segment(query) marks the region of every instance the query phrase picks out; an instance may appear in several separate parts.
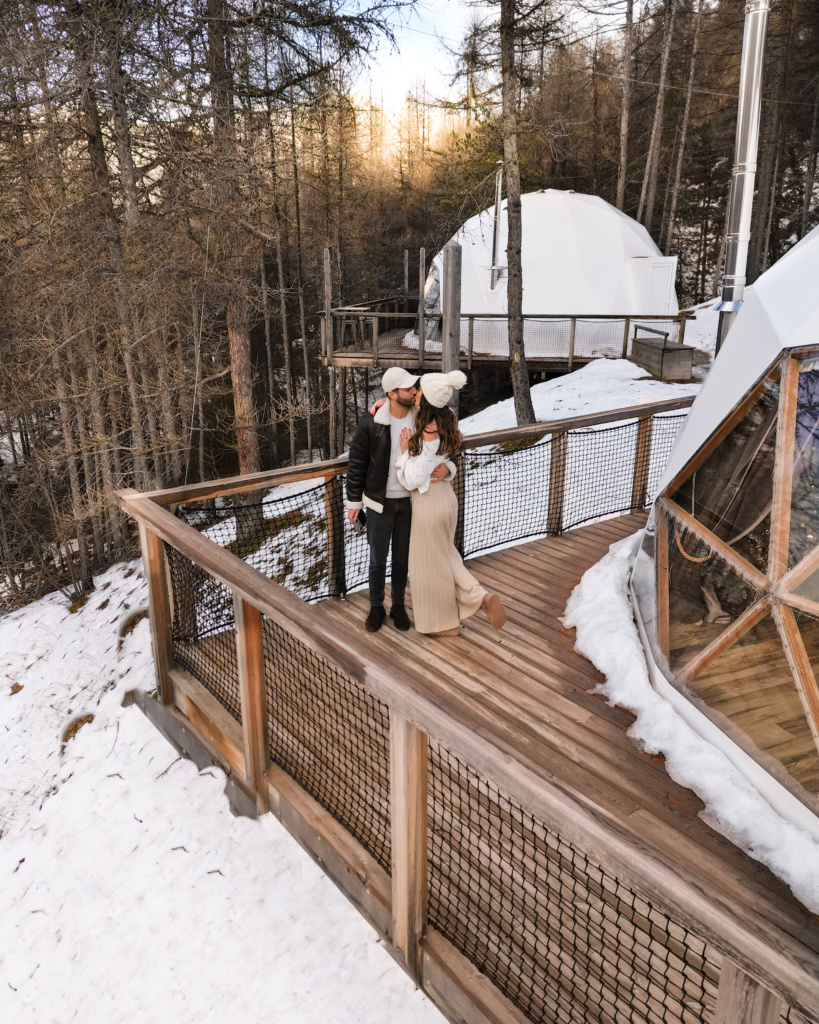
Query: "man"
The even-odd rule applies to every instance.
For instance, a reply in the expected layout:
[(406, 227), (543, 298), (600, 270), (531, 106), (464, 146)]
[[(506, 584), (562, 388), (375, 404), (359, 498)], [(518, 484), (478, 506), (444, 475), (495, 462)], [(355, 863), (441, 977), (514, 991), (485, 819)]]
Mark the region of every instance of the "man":
[[(382, 376), (382, 387), (388, 399), (373, 415), (366, 413), (360, 420), (350, 448), (346, 487), (349, 522), (356, 521), (363, 506), (367, 509), (367, 534), (370, 552), (369, 575), (370, 608), (365, 624), (366, 631), (373, 632), (379, 630), (386, 616), (384, 600), (387, 558), (392, 544), (392, 605), (390, 614), (398, 630), (409, 630), (410, 621), (405, 608), (411, 517), (410, 493), (398, 483), (395, 464), (401, 454), (400, 437), (402, 430), (413, 426), (419, 378), (398, 367), (390, 367)], [(454, 468), (451, 464), (438, 466), (432, 478), (437, 482), (446, 478)]]

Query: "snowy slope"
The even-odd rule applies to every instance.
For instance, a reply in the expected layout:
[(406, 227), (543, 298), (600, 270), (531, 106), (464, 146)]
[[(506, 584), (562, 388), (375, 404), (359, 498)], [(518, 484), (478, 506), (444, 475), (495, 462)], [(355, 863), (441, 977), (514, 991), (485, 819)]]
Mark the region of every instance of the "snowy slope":
[[(57, 594), (0, 619), (0, 948), (0, 1020), (9, 1024), (156, 1024), (162, 1020), (178, 1024), (272, 1024), (276, 1022), (434, 1022), (443, 1018), (386, 953), (371, 928), (270, 814), (259, 822), (231, 816), (219, 770), (198, 773), (192, 762), (181, 759), (136, 707), (120, 707), (125, 690), (154, 687), (149, 630), (143, 619), (118, 647), (118, 628), (146, 599), (144, 580), (134, 567), (118, 566), (102, 575), (86, 606), (73, 615)], [(60, 752), (62, 735), (69, 723), (88, 713), (96, 716)]]
[[(651, 379), (648, 372), (635, 364), (623, 359), (600, 359), (592, 362), (574, 372), (533, 386), (531, 392), (536, 419), (540, 421), (564, 418), (695, 394), (699, 391), (700, 383), (670, 384)], [(516, 423), (513, 399), (509, 398), (461, 420), (459, 426), (463, 435), (514, 427)]]

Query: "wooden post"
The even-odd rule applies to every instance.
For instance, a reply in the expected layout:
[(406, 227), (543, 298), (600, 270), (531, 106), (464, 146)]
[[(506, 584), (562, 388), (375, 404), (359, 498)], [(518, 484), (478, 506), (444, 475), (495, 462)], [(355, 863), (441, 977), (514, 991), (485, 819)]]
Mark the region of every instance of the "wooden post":
[(771, 517), (768, 578), (771, 582), (782, 576), (788, 569), (789, 541), (795, 442), (795, 423), (796, 419), (799, 375), (799, 362), (792, 358), (785, 358), (782, 363), (776, 440)]
[(568, 435), (565, 431), (552, 435), (548, 505), (547, 533), (551, 535), (560, 535), (563, 531), (564, 505), (568, 443)]
[[(444, 260), (442, 290), (443, 294), (442, 355), (442, 372), (447, 373), (459, 368), (460, 360), (461, 271), (462, 261), (462, 248), (458, 242), (450, 242), (444, 248)], [(455, 390), (449, 404), (457, 414), (458, 404), (458, 391)]]
[(786, 1007), (780, 998), (757, 982), (726, 957), (722, 964), (714, 1020), (714, 1024), (778, 1024)]
[(574, 351), (575, 347), (576, 327), (577, 320), (576, 316), (571, 316), (571, 322), (568, 355), (568, 363), (567, 368), (570, 373), (573, 369)]
[(667, 664), (670, 663), (670, 604), (669, 581), (669, 539), (668, 535), (669, 521), (666, 512), (657, 505), (655, 509), (656, 522), (655, 531), (655, 553), (657, 608), (657, 644)]
[(409, 249), (404, 249), (404, 266), (403, 289), (403, 312), (407, 314), (408, 310), (409, 278)]
[(150, 626), (155, 667), (159, 685), (159, 693), (162, 704), (170, 705), (174, 702), (172, 681), (170, 675), (170, 670), (173, 663), (173, 653), (171, 627), (172, 621), (165, 564), (165, 555), (161, 539), (140, 521), (139, 531), (143, 561), (148, 585)]
[(418, 309), (419, 317), (418, 327), (419, 347), (418, 368), (422, 370), (424, 363), (425, 333), (426, 329), (425, 316), (425, 294), (424, 294), (426, 275), (425, 260), (425, 248), (421, 247), (419, 254), (419, 305)]
[(474, 342), (474, 316), (470, 315), (468, 318), (468, 338), (467, 365), (468, 369), (472, 369)]
[(630, 317), (626, 317), (624, 327), (622, 347), (622, 358), (626, 359), (628, 355), (628, 338), (630, 323)]
[(425, 926), (427, 857), (427, 771), (428, 737), (414, 725), (390, 709), (390, 778), (393, 945), (413, 979), (420, 984), (421, 977), (420, 945)]
[(680, 316), (680, 323), (678, 337), (678, 344), (682, 345), (684, 342), (687, 320), (687, 316)]
[(635, 461), (632, 484), (631, 511), (642, 510), (646, 504), (647, 496), (647, 488), (653, 425), (654, 420), (652, 416), (645, 416), (639, 418), (637, 431)]
[(373, 366), (378, 367), (378, 355), (379, 333), (379, 320), (377, 315), (372, 317), (372, 338)]
[(236, 632), (237, 658), (241, 703), (245, 772), (246, 782), (255, 794), (258, 814), (264, 814), (268, 809), (268, 788), (266, 778), (268, 746), (266, 724), (267, 719), (264, 664), (262, 646), (262, 619), (260, 610), (234, 594), (234, 608)]
[(329, 596), (336, 598), (346, 594), (346, 574), (344, 536), (344, 510), (342, 477), (336, 475), (325, 477), (325, 508), (327, 532), (327, 567)]
[(464, 557), (465, 510), (465, 493), (466, 485), (464, 452), (460, 452), (457, 458), (457, 474), (454, 483), (454, 487), (458, 503), (458, 509), (454, 542), (456, 548), (462, 557)]

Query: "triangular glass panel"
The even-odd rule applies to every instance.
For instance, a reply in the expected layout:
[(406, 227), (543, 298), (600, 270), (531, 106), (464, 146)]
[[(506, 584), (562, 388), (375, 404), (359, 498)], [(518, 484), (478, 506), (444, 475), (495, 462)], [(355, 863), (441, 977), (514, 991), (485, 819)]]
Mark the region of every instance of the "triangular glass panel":
[(683, 482), (673, 496), (675, 502), (691, 514), (703, 525), (763, 572), (767, 571), (779, 390), (779, 372), (778, 368), (761, 384), (761, 393), (745, 415), (700, 467)]
[(799, 373), (789, 546), (789, 566), (793, 567), (819, 545), (819, 366), (815, 359), (803, 364)]
[(722, 559), (716, 555), (691, 531), (669, 516), (668, 528), (669, 562), (669, 661), (672, 671), (677, 671), (726, 630), (731, 623), (763, 596)]
[[(781, 778), (783, 769), (792, 780), (811, 794), (819, 792), (819, 757), (801, 700), (775, 624), (769, 614), (733, 646), (723, 653), (689, 684), (690, 691), (703, 702), (703, 709), (714, 722), (741, 747), (772, 774)], [(819, 638), (819, 628), (814, 634)]]

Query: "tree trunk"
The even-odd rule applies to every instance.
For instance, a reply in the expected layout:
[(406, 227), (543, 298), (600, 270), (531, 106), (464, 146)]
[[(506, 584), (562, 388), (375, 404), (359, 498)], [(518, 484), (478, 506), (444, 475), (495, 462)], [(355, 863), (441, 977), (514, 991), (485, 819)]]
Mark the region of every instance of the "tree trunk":
[(290, 98), (291, 128), (291, 150), (293, 173), (294, 206), (296, 237), (296, 281), (299, 305), (299, 319), (304, 370), (307, 438), (307, 445), (309, 462), (313, 459), (312, 414), (312, 402), (305, 308), (302, 260), (302, 246), (299, 174), (296, 147), (296, 140), (293, 95), (291, 89)]
[(642, 221), (647, 230), (651, 230), (656, 193), (660, 157), (664, 104), (667, 89), (668, 67), (676, 9), (676, 0), (666, 0), (666, 6), (663, 27), (664, 36), (657, 96), (649, 148), (643, 180), (637, 219)]
[(500, 34), (502, 69), (502, 127), (507, 197), (508, 238), (507, 249), (507, 275), (508, 329), (510, 368), (516, 415), (518, 426), (535, 422), (524, 349), (522, 307), (522, 223), (519, 167), (517, 149), (517, 119), (516, 108), (517, 86), (514, 60), (516, 0), (501, 0)]
[(664, 245), (662, 237), (660, 247), (665, 254), (669, 254), (673, 242), (677, 203), (681, 180), (691, 103), (693, 91), (703, 4), (704, 0), (699, 0), (694, 20), (694, 25), (691, 57), (685, 102), (680, 131), (679, 145), (671, 193), (670, 208), (665, 227)]
[(211, 94), (215, 167), (217, 178), (217, 208), (224, 219), (218, 223), (219, 249), (229, 280), (227, 287), (226, 318), (230, 357), (239, 471), (242, 476), (261, 470), (257, 418), (253, 395), (253, 373), (247, 304), (246, 283), (242, 280), (241, 255), (237, 231), (226, 219), (236, 200), (234, 178), (237, 158), (234, 121), (232, 72), (227, 61), (228, 30), (224, 0), (207, 0), (208, 62)]
[(275, 241), (277, 260), (281, 326), (284, 360), (285, 380), (285, 390), (286, 396), (290, 454), (290, 463), (294, 466), (296, 457), (294, 403), (292, 380), (292, 358), (289, 335), (284, 267), (279, 225), (277, 219)]
[(616, 204), (618, 210), (623, 210), (624, 204), (628, 162), (628, 141), (630, 106), (632, 87), (632, 52), (633, 20), (633, 0), (626, 0), (626, 21), (623, 45), (623, 57), (622, 78), (619, 161)]
[(135, 169), (132, 151), (132, 145), (126, 99), (127, 90), (122, 62), (121, 26), (115, 17), (110, 17), (106, 26), (107, 44), (106, 77), (111, 100), (112, 117), (123, 197), (123, 212), (126, 225), (130, 228), (136, 227), (139, 219)]

